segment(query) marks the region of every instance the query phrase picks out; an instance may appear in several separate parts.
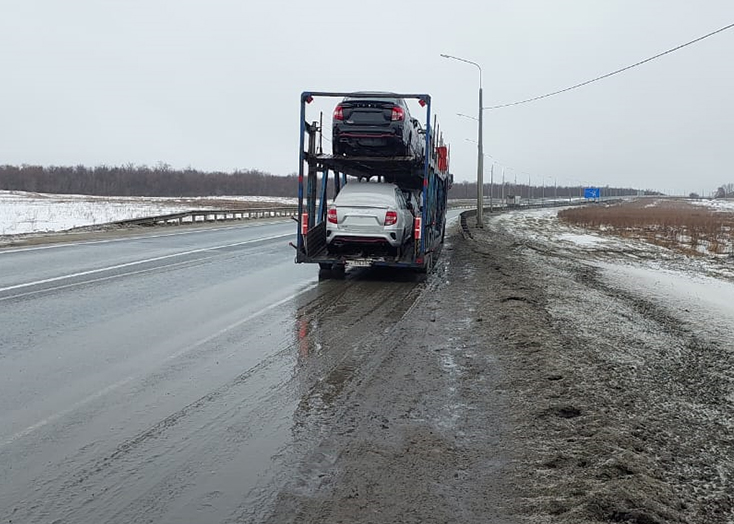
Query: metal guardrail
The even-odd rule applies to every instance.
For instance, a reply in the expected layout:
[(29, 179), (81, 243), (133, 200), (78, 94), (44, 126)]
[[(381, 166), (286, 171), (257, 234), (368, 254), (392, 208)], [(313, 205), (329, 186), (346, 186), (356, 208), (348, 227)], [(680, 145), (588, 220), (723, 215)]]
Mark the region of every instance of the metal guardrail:
[(245, 220), (290, 217), (297, 216), (298, 206), (286, 206), (284, 207), (259, 208), (216, 210), (212, 209), (204, 210), (192, 210), (170, 214), (124, 220), (112, 222), (113, 225), (126, 226), (176, 225), (233, 220)]

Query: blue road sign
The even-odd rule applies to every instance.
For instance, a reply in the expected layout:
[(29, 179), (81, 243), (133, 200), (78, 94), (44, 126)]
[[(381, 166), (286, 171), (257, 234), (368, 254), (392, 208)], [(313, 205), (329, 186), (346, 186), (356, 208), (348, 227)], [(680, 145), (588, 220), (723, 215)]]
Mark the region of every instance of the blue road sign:
[(600, 188), (596, 188), (590, 187), (592, 188), (585, 188), (584, 191), (584, 197), (588, 199), (599, 199), (600, 197)]

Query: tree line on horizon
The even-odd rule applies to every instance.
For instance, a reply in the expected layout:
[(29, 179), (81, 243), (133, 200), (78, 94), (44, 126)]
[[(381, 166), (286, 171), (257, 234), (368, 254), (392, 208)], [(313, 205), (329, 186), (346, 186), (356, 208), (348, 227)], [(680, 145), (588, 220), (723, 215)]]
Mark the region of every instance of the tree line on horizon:
[[(168, 164), (160, 163), (155, 166), (137, 165), (87, 167), (82, 165), (72, 166), (0, 165), (0, 189), (43, 193), (80, 194), (103, 196), (179, 197), (243, 195), (254, 196), (296, 197), (298, 188), (297, 176), (293, 174), (282, 176), (256, 170), (239, 170), (232, 172), (209, 172), (189, 168), (181, 170), (173, 169)], [(583, 197), (583, 188), (578, 186), (535, 186), (507, 183), (484, 184), (484, 195), (499, 199), (511, 196), (525, 198), (564, 198)], [(449, 199), (472, 199), (477, 197), (476, 182), (455, 182), (449, 193)], [(637, 189), (604, 187), (601, 192), (605, 196), (627, 196), (640, 194)], [(652, 191), (646, 191), (642, 194), (660, 194)]]
[(0, 189), (32, 192), (108, 196), (192, 197), (197, 196), (249, 195), (258, 196), (293, 196), (297, 187), (296, 175), (278, 176), (256, 170), (235, 171), (230, 173), (201, 171), (194, 169), (176, 170), (162, 163), (152, 167), (143, 165), (105, 166), (87, 167), (82, 165), (74, 166), (38, 166), (32, 165), (14, 166), (6, 165), (0, 166)]

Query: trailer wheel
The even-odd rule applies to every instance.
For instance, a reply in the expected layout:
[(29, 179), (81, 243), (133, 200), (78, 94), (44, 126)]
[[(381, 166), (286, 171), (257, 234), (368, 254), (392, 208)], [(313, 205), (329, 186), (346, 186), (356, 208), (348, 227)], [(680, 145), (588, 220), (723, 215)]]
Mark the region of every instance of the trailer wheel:
[(433, 267), (433, 253), (427, 253), (425, 257), (425, 266), (419, 269), (418, 270), (419, 274), (427, 276), (432, 271)]

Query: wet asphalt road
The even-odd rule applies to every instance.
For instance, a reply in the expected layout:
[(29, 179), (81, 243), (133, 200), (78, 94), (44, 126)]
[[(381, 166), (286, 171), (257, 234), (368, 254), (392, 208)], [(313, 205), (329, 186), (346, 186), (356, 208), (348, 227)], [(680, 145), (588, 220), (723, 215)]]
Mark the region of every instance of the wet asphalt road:
[(326, 371), (345, 359), (360, 340), (398, 320), (381, 306), (392, 302), (407, 307), (416, 296), (417, 280), (385, 281), (354, 272), (344, 281), (318, 282), (315, 266), (294, 264), (292, 221), (261, 225), (239, 225), (202, 229), (165, 229), (130, 237), (0, 250), (0, 522), (97, 523), (258, 522), (266, 518), (280, 486), (291, 480), (289, 464), (294, 464), (294, 415), (301, 399)]

